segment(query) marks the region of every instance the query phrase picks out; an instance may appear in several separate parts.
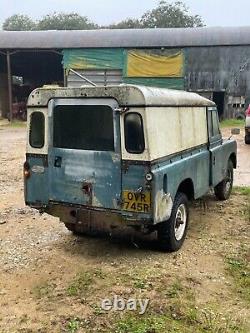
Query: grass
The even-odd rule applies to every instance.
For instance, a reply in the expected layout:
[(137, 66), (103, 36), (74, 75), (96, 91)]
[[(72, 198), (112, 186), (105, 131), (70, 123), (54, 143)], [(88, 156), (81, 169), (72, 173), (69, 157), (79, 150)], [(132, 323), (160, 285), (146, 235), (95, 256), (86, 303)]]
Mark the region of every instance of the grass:
[(244, 126), (244, 120), (234, 119), (228, 119), (224, 120), (220, 122), (220, 126), (221, 128), (230, 127), (239, 127)]
[(16, 120), (12, 121), (10, 124), (10, 122), (6, 125), (9, 127), (19, 128), (26, 127), (26, 123), (27, 124), (25, 121)]
[(49, 298), (51, 297), (55, 287), (55, 285), (50, 283), (47, 280), (46, 282), (42, 282), (42, 283), (38, 285), (33, 288), (32, 293), (37, 299), (40, 299), (45, 297)]
[(244, 187), (234, 186), (233, 191), (235, 193), (237, 193), (241, 195), (250, 196), (250, 187)]
[(235, 257), (227, 258), (227, 270), (229, 273), (233, 278), (236, 292), (249, 304), (250, 304), (250, 264), (248, 259), (247, 261), (247, 256), (242, 256), (244, 257)]
[[(152, 314), (146, 317), (140, 317), (129, 315), (122, 319), (117, 322), (115, 328), (112, 332), (119, 333), (166, 333), (164, 332), (173, 333), (206, 333), (246, 333), (247, 331), (242, 327), (240, 322), (236, 321), (229, 317), (223, 315), (210, 309), (205, 309), (199, 312), (199, 316), (191, 323), (188, 321), (173, 318), (167, 314)], [(195, 311), (198, 313), (198, 310)]]
[(91, 272), (86, 271), (88, 272), (82, 272), (77, 274), (73, 281), (71, 282), (67, 288), (67, 294), (70, 296), (80, 296), (84, 294), (85, 294), (89, 287), (93, 282), (93, 274), (91, 274)]
[(10, 122), (6, 119), (0, 119), (0, 127), (6, 127), (21, 128), (26, 127), (26, 124), (28, 124), (24, 121), (16, 120), (12, 120), (14, 121)]
[(79, 329), (81, 327), (81, 323), (79, 319), (77, 318), (72, 318), (74, 319), (69, 319), (69, 321), (67, 323), (67, 331), (70, 333), (76, 333)]

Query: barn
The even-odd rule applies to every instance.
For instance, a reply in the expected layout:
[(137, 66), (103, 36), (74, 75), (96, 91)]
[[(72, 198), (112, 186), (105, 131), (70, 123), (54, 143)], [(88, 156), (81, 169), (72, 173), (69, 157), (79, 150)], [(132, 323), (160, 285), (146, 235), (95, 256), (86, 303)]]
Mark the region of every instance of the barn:
[(181, 89), (196, 92), (216, 102), (218, 107), (220, 118), (243, 117), (245, 108), (250, 102), (250, 27), (204, 27), (200, 28), (140, 29), (69, 31), (28, 31), (14, 32), (0, 31), (0, 114), (4, 117), (18, 116), (18, 112), (24, 108), (29, 93), (36, 87), (54, 84), (65, 86), (75, 87), (87, 84), (108, 85), (126, 83)]

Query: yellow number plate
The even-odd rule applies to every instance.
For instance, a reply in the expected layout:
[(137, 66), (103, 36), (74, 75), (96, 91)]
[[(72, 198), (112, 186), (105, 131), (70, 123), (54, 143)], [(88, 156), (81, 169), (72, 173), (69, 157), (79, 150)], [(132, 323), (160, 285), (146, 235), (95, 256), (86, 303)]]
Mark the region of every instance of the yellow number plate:
[(146, 213), (150, 212), (151, 208), (151, 193), (149, 192), (136, 193), (136, 192), (126, 190), (124, 191), (123, 192), (123, 210), (135, 212), (141, 212)]

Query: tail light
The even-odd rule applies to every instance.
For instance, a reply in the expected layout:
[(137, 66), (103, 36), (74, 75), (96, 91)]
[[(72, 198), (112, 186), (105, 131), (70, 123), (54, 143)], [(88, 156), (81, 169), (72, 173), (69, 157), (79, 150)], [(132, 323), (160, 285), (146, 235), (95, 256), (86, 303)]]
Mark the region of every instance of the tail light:
[(28, 179), (30, 176), (31, 175), (30, 170), (30, 166), (28, 162), (26, 161), (24, 164), (23, 168), (24, 178)]

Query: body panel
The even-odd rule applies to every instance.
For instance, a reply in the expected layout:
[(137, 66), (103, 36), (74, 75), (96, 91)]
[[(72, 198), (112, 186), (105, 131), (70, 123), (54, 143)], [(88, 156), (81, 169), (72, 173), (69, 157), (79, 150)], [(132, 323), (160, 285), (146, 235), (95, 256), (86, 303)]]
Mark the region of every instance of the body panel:
[[(120, 86), (50, 89), (39, 89), (34, 91), (29, 100), (29, 114), (39, 107), (46, 116), (46, 138), (43, 152), (49, 153), (39, 157), (40, 149), (37, 150), (37, 156), (27, 155), (27, 160), (31, 168), (31, 177), (26, 180), (26, 203), (34, 206), (62, 219), (66, 223), (80, 223), (89, 227), (104, 223), (107, 228), (117, 224), (132, 225), (137, 228), (152, 227), (169, 219), (178, 190), (185, 192), (190, 200), (199, 198), (224, 179), (229, 158), (236, 158), (236, 144), (234, 140), (222, 141), (220, 133), (214, 134), (213, 127), (212, 112), (217, 112), (213, 103), (195, 94), (164, 89), (130, 86)], [(62, 145), (56, 143), (55, 110), (56, 106), (68, 106), (70, 111), (75, 106), (91, 106), (97, 107), (101, 105), (109, 106), (112, 112), (114, 139), (113, 150), (102, 151), (84, 146), (67, 146), (67, 142)], [(124, 121), (131, 112), (142, 119), (144, 140), (143, 148), (137, 152), (129, 149), (126, 142), (129, 131), (124, 129)], [(76, 117), (76, 125), (70, 127), (72, 131), (67, 131), (67, 120), (65, 131), (58, 134), (59, 139), (65, 136), (71, 140), (79, 129), (80, 120)], [(84, 143), (84, 133), (87, 132), (87, 140), (91, 135), (88, 121), (79, 136)], [(96, 129), (101, 122), (96, 119)], [(31, 149), (28, 142), (27, 151)]]

